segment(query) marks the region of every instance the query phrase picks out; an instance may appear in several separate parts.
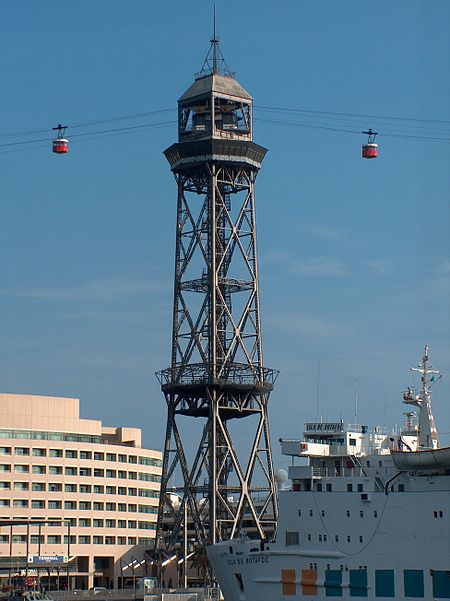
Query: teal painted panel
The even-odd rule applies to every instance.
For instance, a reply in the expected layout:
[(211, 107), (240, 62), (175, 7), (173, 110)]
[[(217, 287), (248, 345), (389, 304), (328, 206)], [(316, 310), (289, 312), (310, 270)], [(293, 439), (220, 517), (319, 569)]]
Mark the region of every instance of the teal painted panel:
[(350, 570), (350, 597), (368, 597), (368, 586), (367, 571), (363, 570)]
[(375, 593), (376, 597), (395, 597), (395, 587), (394, 570), (375, 570)]
[(432, 574), (433, 588), (433, 597), (440, 599), (450, 599), (450, 571), (439, 571), (433, 570)]
[(342, 572), (339, 570), (325, 570), (325, 591), (327, 597), (342, 597)]
[(406, 597), (417, 598), (424, 598), (424, 576), (422, 570), (404, 570), (404, 589)]

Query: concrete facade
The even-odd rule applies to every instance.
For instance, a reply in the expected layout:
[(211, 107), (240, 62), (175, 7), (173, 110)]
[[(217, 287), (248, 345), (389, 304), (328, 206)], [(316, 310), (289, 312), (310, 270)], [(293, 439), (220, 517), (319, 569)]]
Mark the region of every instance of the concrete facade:
[[(105, 427), (100, 420), (79, 419), (79, 399), (12, 394), (0, 394), (0, 520), (54, 520), (54, 524), (0, 527), (0, 577), (10, 577), (11, 566), (27, 563), (26, 574), (33, 579), (35, 572), (24, 558), (40, 556), (70, 556), (69, 583), (66, 579), (61, 586), (73, 588), (89, 588), (93, 586), (121, 587), (122, 579), (145, 574), (144, 552), (154, 542), (158, 509), (162, 452), (141, 448), (141, 429), (122, 427)], [(67, 569), (61, 571), (61, 578), (67, 578)], [(63, 520), (65, 525), (57, 524), (56, 520)]]

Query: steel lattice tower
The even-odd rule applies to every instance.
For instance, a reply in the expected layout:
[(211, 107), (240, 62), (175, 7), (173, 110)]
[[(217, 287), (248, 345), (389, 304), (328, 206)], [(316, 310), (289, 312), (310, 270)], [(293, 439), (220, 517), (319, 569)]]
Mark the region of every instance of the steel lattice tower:
[[(178, 186), (172, 352), (171, 367), (158, 374), (168, 410), (157, 534), (157, 549), (171, 552), (181, 539), (187, 511), (195, 531), (195, 541), (203, 545), (236, 537), (243, 527), (258, 538), (269, 539), (274, 535), (277, 517), (277, 500), (274, 482), (267, 410), (269, 395), (278, 372), (263, 366), (260, 317), (254, 195), (254, 183), (266, 150), (252, 141), (252, 98), (228, 71), (214, 34), (202, 69), (191, 86), (178, 101), (178, 119), (179, 141), (164, 151)], [(242, 454), (233, 438), (233, 425), (245, 423), (249, 450)], [(180, 420), (189, 418), (189, 433), (184, 436), (180, 429)], [(191, 448), (192, 461), (188, 459), (187, 447)], [(196, 426), (199, 432), (197, 438), (192, 433)]]

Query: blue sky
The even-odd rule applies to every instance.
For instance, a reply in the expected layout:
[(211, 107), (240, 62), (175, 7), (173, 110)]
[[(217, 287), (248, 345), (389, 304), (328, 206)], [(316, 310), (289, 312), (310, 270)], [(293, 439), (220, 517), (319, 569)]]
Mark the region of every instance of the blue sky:
[[(435, 414), (443, 442), (450, 443), (450, 313), (449, 191), (450, 127), (448, 68), (450, 44), (450, 5), (447, 0), (347, 1), (276, 1), (216, 2), (221, 49), (236, 78), (255, 98), (255, 141), (268, 148), (256, 189), (265, 363), (281, 372), (270, 402), (271, 426), (277, 466), (281, 466), (277, 438), (301, 435), (303, 422), (316, 417), (317, 367), (320, 363), (319, 413), (327, 419), (353, 419), (356, 379), (360, 422), (402, 423), (401, 391), (412, 382), (409, 367), (420, 359), (424, 343), (430, 344), (432, 362), (445, 373), (435, 398)], [(1, 135), (35, 130), (29, 137), (0, 137), (0, 387), (1, 391), (80, 397), (83, 417), (143, 427), (145, 444), (161, 448), (167, 408), (153, 372), (169, 365), (176, 198), (176, 186), (162, 151), (176, 140), (176, 102), (201, 68), (211, 36), (212, 3), (200, 0), (193, 3), (141, 0), (18, 1), (0, 3)], [(53, 156), (48, 141), (12, 146), (4, 144), (49, 138), (59, 121), (73, 125), (166, 109), (173, 111), (68, 130), (72, 141), (68, 157)], [(380, 158), (376, 161), (360, 160), (361, 130), (369, 127), (379, 130)], [(162, 126), (105, 135), (98, 131), (154, 123)], [(344, 114), (334, 115), (273, 111), (262, 106)]]

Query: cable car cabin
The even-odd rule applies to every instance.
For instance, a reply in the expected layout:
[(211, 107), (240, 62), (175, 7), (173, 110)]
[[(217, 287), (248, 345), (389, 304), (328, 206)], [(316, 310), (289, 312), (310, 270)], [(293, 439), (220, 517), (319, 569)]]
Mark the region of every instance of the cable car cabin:
[(54, 139), (52, 145), (52, 149), (53, 153), (60, 154), (64, 154), (68, 153), (69, 148), (68, 144), (68, 140), (64, 138), (56, 138), (58, 139)]
[(367, 131), (361, 132), (368, 135), (367, 143), (363, 144), (362, 149), (362, 159), (374, 159), (378, 157), (378, 144), (375, 143), (375, 139), (378, 134), (377, 132), (374, 132), (371, 128)]
[(378, 157), (378, 144), (372, 143), (367, 143), (362, 146), (362, 158), (367, 159), (373, 159)]

